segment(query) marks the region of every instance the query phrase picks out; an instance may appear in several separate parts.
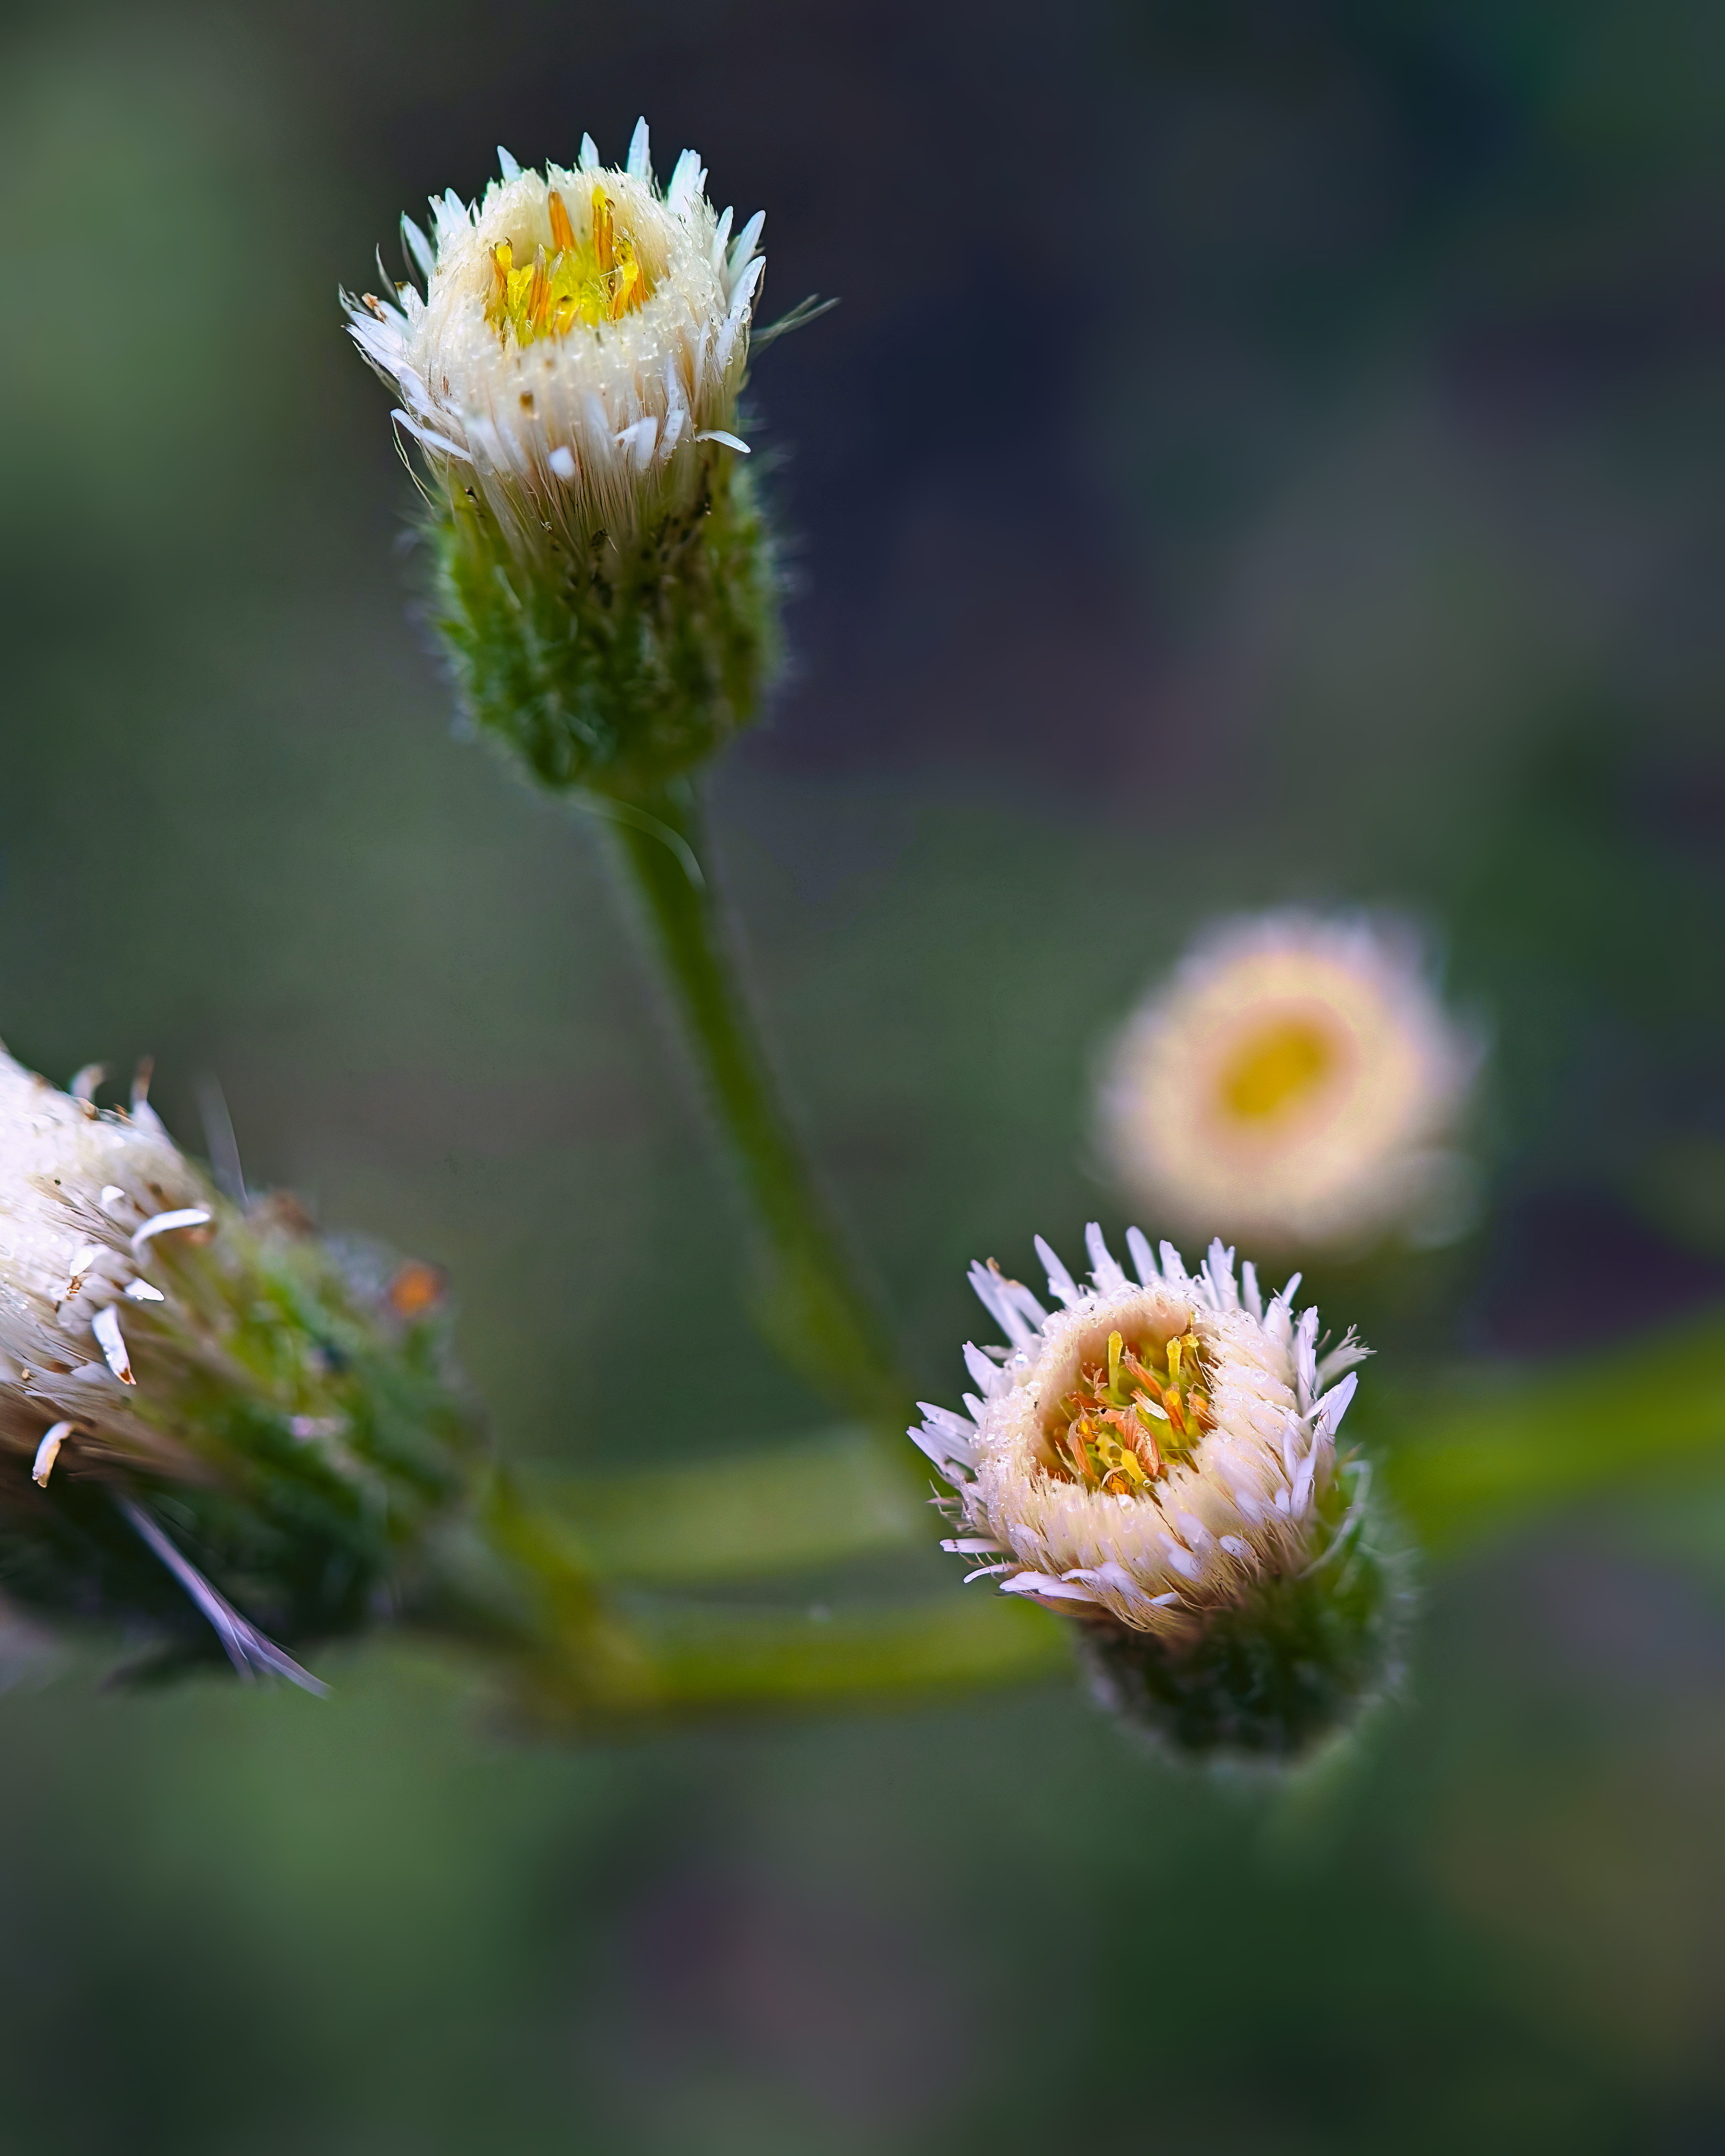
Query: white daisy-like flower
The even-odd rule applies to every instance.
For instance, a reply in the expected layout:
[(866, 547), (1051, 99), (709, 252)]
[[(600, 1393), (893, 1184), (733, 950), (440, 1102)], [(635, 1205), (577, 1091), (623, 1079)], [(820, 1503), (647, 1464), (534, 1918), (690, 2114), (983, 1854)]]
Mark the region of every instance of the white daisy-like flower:
[(596, 532), (624, 542), (665, 511), (687, 507), (700, 496), (705, 460), (714, 453), (747, 454), (733, 428), (763, 266), (759, 213), (733, 234), (732, 210), (716, 214), (704, 191), (707, 174), (695, 151), (682, 152), (663, 192), (655, 182), (645, 121), (639, 122), (623, 167), (603, 167), (590, 137), (584, 137), (575, 166), (531, 172), (500, 150), (501, 175), (474, 205), (449, 192), (431, 202), (431, 234), (403, 218), (404, 249), (425, 282), (344, 301), (360, 351), (401, 398), (395, 417), (447, 487), (480, 498), (517, 546), (586, 545)]
[(215, 1200), (203, 1178), (172, 1145), (139, 1084), (129, 1112), (98, 1110), (91, 1097), (100, 1071), (83, 1072), (67, 1094), (28, 1072), (0, 1050), (0, 1435), (33, 1453), (35, 1478), (44, 1485), (65, 1442), (172, 1471), (185, 1467), (186, 1455), (170, 1435), (135, 1410), (136, 1379), (127, 1337), (128, 1318), (167, 1299), (151, 1277), (154, 1260), (172, 1241), (208, 1233)]
[(1464, 1223), (1471, 1165), (1450, 1142), (1480, 1065), (1480, 1045), (1446, 1013), (1430, 983), (1416, 937), (1398, 925), (1278, 911), (1221, 924), (1197, 942), (1173, 977), (1130, 1019), (1111, 1057), (1100, 1101), (1103, 1139), (1123, 1179), (1178, 1231), (1220, 1232), (1271, 1246), (1358, 1245), (1399, 1225), (1436, 1240)]
[(1337, 1467), (1335, 1437), (1367, 1352), (1351, 1334), (1320, 1356), (1317, 1311), (1294, 1312), (1297, 1277), (1266, 1301), (1250, 1262), (1235, 1276), (1233, 1251), (1216, 1243), (1195, 1276), (1167, 1242), (1157, 1260), (1137, 1229), (1127, 1237), (1137, 1278), (1124, 1271), (1093, 1224), (1087, 1234), (1093, 1286), (1083, 1290), (1040, 1237), (1035, 1245), (1057, 1307), (1049, 1312), (1030, 1290), (991, 1265), (972, 1268), (972, 1286), (1006, 1337), (1004, 1344), (963, 1350), (976, 1388), (963, 1415), (924, 1404), (925, 1422), (910, 1434), (952, 1486), (961, 1531), (942, 1546), (979, 1562), (968, 1578), (997, 1577), (1004, 1591), (1177, 1645), (1192, 1641), (1217, 1614), (1239, 1606), (1269, 1582), (1303, 1573), (1348, 1534), (1358, 1513)]

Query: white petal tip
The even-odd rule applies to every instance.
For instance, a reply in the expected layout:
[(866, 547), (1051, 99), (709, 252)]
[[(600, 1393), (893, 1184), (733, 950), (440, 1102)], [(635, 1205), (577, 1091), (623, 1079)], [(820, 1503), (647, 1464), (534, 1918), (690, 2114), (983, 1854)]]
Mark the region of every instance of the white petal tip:
[(170, 1210), (154, 1215), (135, 1231), (131, 1239), (133, 1251), (141, 1251), (147, 1241), (164, 1233), (208, 1224), (213, 1216), (208, 1209), (200, 1207), (189, 1207)]
[(649, 133), (648, 123), (644, 116), (638, 119), (630, 143), (626, 169), (630, 177), (641, 180), (650, 179), (649, 145)]
[(1089, 1590), (1076, 1584), (1038, 1573), (1024, 1572), (1002, 1582), (1000, 1591), (1048, 1601), (1065, 1601), (1094, 1605), (1096, 1599)]
[(32, 1471), (32, 1479), (39, 1486), (45, 1489), (64, 1441), (74, 1428), (69, 1420), (55, 1423), (44, 1435), (36, 1453)]
[(116, 1312), (110, 1305), (98, 1312), (92, 1323), (92, 1331), (102, 1349), (105, 1359), (114, 1377), (124, 1384), (135, 1385), (136, 1381), (130, 1363), (129, 1354)]

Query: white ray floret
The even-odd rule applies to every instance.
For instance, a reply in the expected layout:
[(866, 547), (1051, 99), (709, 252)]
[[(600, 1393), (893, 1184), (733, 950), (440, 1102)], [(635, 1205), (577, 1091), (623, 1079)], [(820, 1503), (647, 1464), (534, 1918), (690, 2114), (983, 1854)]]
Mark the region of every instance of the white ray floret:
[[(974, 1571), (1002, 1573), (1001, 1589), (1065, 1611), (1174, 1639), (1193, 1635), (1209, 1614), (1241, 1599), (1263, 1577), (1299, 1573), (1327, 1552), (1334, 1537), (1319, 1515), (1337, 1471), (1335, 1440), (1367, 1351), (1350, 1334), (1319, 1360), (1317, 1312), (1293, 1310), (1297, 1277), (1266, 1301), (1250, 1263), (1236, 1274), (1234, 1252), (1214, 1242), (1195, 1275), (1167, 1243), (1158, 1262), (1137, 1230), (1128, 1239), (1137, 1278), (1125, 1271), (1094, 1224), (1088, 1233), (1091, 1286), (1081, 1289), (1055, 1253), (1038, 1240), (1055, 1311), (993, 1266), (972, 1268), (972, 1285), (1009, 1339), (1004, 1348), (965, 1348), (966, 1363), (983, 1388), (966, 1417), (932, 1406), (911, 1435), (952, 1487), (959, 1532), (942, 1547), (968, 1557), (1002, 1553), (1012, 1562)], [(1153, 1466), (1093, 1486), (1078, 1479), (1058, 1449), (1077, 1385), (1122, 1350), (1155, 1358), (1185, 1354), (1184, 1377), (1202, 1389), (1171, 1396), (1183, 1437), (1144, 1394), (1143, 1449)]]
[[(705, 192), (706, 172), (694, 151), (683, 151), (662, 192), (653, 176), (646, 124), (639, 123), (624, 167), (603, 167), (588, 137), (574, 166), (528, 171), (500, 151), (501, 176), (473, 205), (449, 193), (431, 203), (431, 234), (403, 219), (404, 249), (425, 290), (407, 282), (382, 295), (343, 298), (356, 344), (400, 399), (394, 417), (444, 485), (481, 497), (513, 542), (526, 548), (627, 537), (665, 510), (687, 507), (699, 496), (705, 444), (747, 454), (734, 424), (763, 268), (758, 213), (731, 240), (732, 212), (716, 216)], [(508, 298), (503, 259), (516, 266), (614, 259), (629, 269), (613, 265), (588, 281), (585, 315), (533, 285)]]
[(131, 1236), (131, 1246), (134, 1252), (141, 1252), (146, 1244), (157, 1235), (178, 1229), (207, 1225), (213, 1217), (208, 1209), (198, 1205), (168, 1209), (157, 1214), (144, 1222)]
[(1480, 1044), (1439, 1001), (1414, 934), (1395, 923), (1281, 911), (1224, 923), (1207, 933), (1127, 1024), (1113, 1051), (1100, 1099), (1103, 1139), (1124, 1181), (1180, 1229), (1213, 1229), (1273, 1246), (1358, 1245), (1400, 1225), (1420, 1240), (1438, 1240), (1466, 1225), (1474, 1171), (1454, 1139), (1481, 1061)]
[(45, 1488), (64, 1440), (72, 1432), (74, 1424), (64, 1419), (54, 1424), (44, 1435), (38, 1446), (32, 1469), (32, 1478), (39, 1486)]

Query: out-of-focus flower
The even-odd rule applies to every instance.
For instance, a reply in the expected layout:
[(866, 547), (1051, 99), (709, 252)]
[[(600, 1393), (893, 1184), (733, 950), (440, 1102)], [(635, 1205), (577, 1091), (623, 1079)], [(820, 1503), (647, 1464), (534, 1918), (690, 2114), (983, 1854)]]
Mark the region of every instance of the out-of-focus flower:
[(1274, 1247), (1358, 1246), (1395, 1227), (1435, 1240), (1465, 1222), (1472, 1166), (1450, 1142), (1479, 1067), (1479, 1044), (1446, 1014), (1429, 980), (1415, 937), (1399, 926), (1285, 911), (1224, 923), (1205, 935), (1128, 1023), (1111, 1057), (1101, 1101), (1103, 1138), (1122, 1178), (1178, 1230), (1219, 1231)]
[(502, 176), (475, 206), (449, 192), (431, 203), (431, 236), (404, 218), (404, 249), (424, 282), (344, 300), (355, 342), (401, 400), (393, 416), (423, 454), (429, 480), (444, 633), (474, 715), (511, 744), (542, 783), (627, 793), (675, 774), (752, 716), (773, 649), (773, 578), (766, 532), (737, 462), (748, 450), (736, 430), (753, 310), (764, 270), (758, 213), (732, 236), (732, 213), (714, 213), (699, 157), (685, 151), (662, 192), (655, 182), (644, 121), (621, 168), (603, 167), (588, 137), (574, 167), (526, 172), (501, 151)]
[(952, 1486), (957, 1532), (942, 1546), (977, 1563), (968, 1578), (997, 1577), (1002, 1589), (1077, 1619), (1093, 1675), (1109, 1700), (1189, 1750), (1290, 1755), (1348, 1719), (1383, 1681), (1395, 1597), (1368, 1522), (1363, 1468), (1338, 1461), (1335, 1438), (1367, 1351), (1350, 1334), (1321, 1354), (1316, 1310), (1295, 1315), (1294, 1282), (1266, 1301), (1250, 1263), (1236, 1277), (1233, 1252), (1215, 1243), (1196, 1276), (1165, 1242), (1158, 1263), (1139, 1230), (1127, 1235), (1136, 1279), (1122, 1269), (1094, 1224), (1088, 1232), (1092, 1287), (1084, 1290), (1039, 1238), (1055, 1311), (993, 1265), (973, 1268), (972, 1286), (1006, 1337), (1004, 1345), (964, 1349), (977, 1393), (965, 1396), (966, 1415), (929, 1405), (912, 1436)]
[(474, 1435), (444, 1371), (434, 1313), (416, 1291), (404, 1308), (392, 1300), (393, 1270), (321, 1242), (291, 1200), (267, 1199), (245, 1209), (223, 1198), (175, 1147), (139, 1086), (128, 1111), (97, 1108), (93, 1070), (63, 1094), (0, 1052), (0, 1583), (13, 1597), (60, 1615), (142, 1626), (164, 1639), (170, 1658), (194, 1658), (218, 1643), (240, 1669), (304, 1676), (264, 1634), (296, 1640), (351, 1630), (367, 1621), (432, 1522), (466, 1490)]

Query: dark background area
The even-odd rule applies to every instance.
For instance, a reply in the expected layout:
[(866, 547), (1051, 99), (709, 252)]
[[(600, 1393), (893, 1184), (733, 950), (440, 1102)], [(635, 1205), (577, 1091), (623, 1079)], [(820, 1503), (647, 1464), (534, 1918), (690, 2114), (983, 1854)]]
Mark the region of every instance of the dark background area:
[[(1129, 1000), (1214, 911), (1289, 900), (1399, 906), (1432, 929), (1455, 998), (1491, 1029), (1486, 1220), (1453, 1250), (1320, 1271), (1326, 1316), (1359, 1318), (1399, 1383), (1461, 1355), (1551, 1353), (1629, 1337), (1725, 1287), (1720, 736), (1722, 13), (1703, 0), (1303, 0), (1131, 4), (97, 6), (76, 1), (0, 18), (0, 382), (8, 455), (1, 545), (0, 1032), (49, 1075), (155, 1052), (163, 1112), (196, 1147), (199, 1086), (220, 1079), (251, 1177), (451, 1269), (462, 1352), (515, 1455), (624, 1465), (669, 1346), (707, 1385), (650, 1435), (655, 1460), (791, 1435), (817, 1414), (746, 1330), (726, 1198), (581, 819), (547, 808), (450, 728), (445, 692), (410, 616), (417, 573), (382, 394), (341, 337), (333, 297), (426, 194), (597, 141), (614, 158), (644, 110), (661, 172), (693, 142), (719, 203), (768, 211), (767, 319), (814, 291), (843, 305), (760, 357), (749, 424), (795, 550), (791, 673), (771, 721), (718, 775), (715, 814), (757, 984), (833, 1180), (933, 1397), (956, 1392), (966, 1260), (1127, 1217), (1090, 1140), (1090, 1074)], [(522, 1744), (485, 1723), (464, 1676), (382, 1649), (331, 1658), (331, 1702), (200, 1688), (138, 1700), (18, 1634), (0, 1717), (0, 2150), (216, 2156), (585, 2148), (631, 2156), (1049, 2149), (1705, 2151), (1725, 2140), (1725, 1532), (1717, 1501), (1642, 1493), (1629, 1442), (1618, 1496), (1430, 1578), (1409, 1694), (1326, 1779), (1281, 1798), (1192, 1780), (1138, 1754), (1069, 1691), (582, 1752)]]

